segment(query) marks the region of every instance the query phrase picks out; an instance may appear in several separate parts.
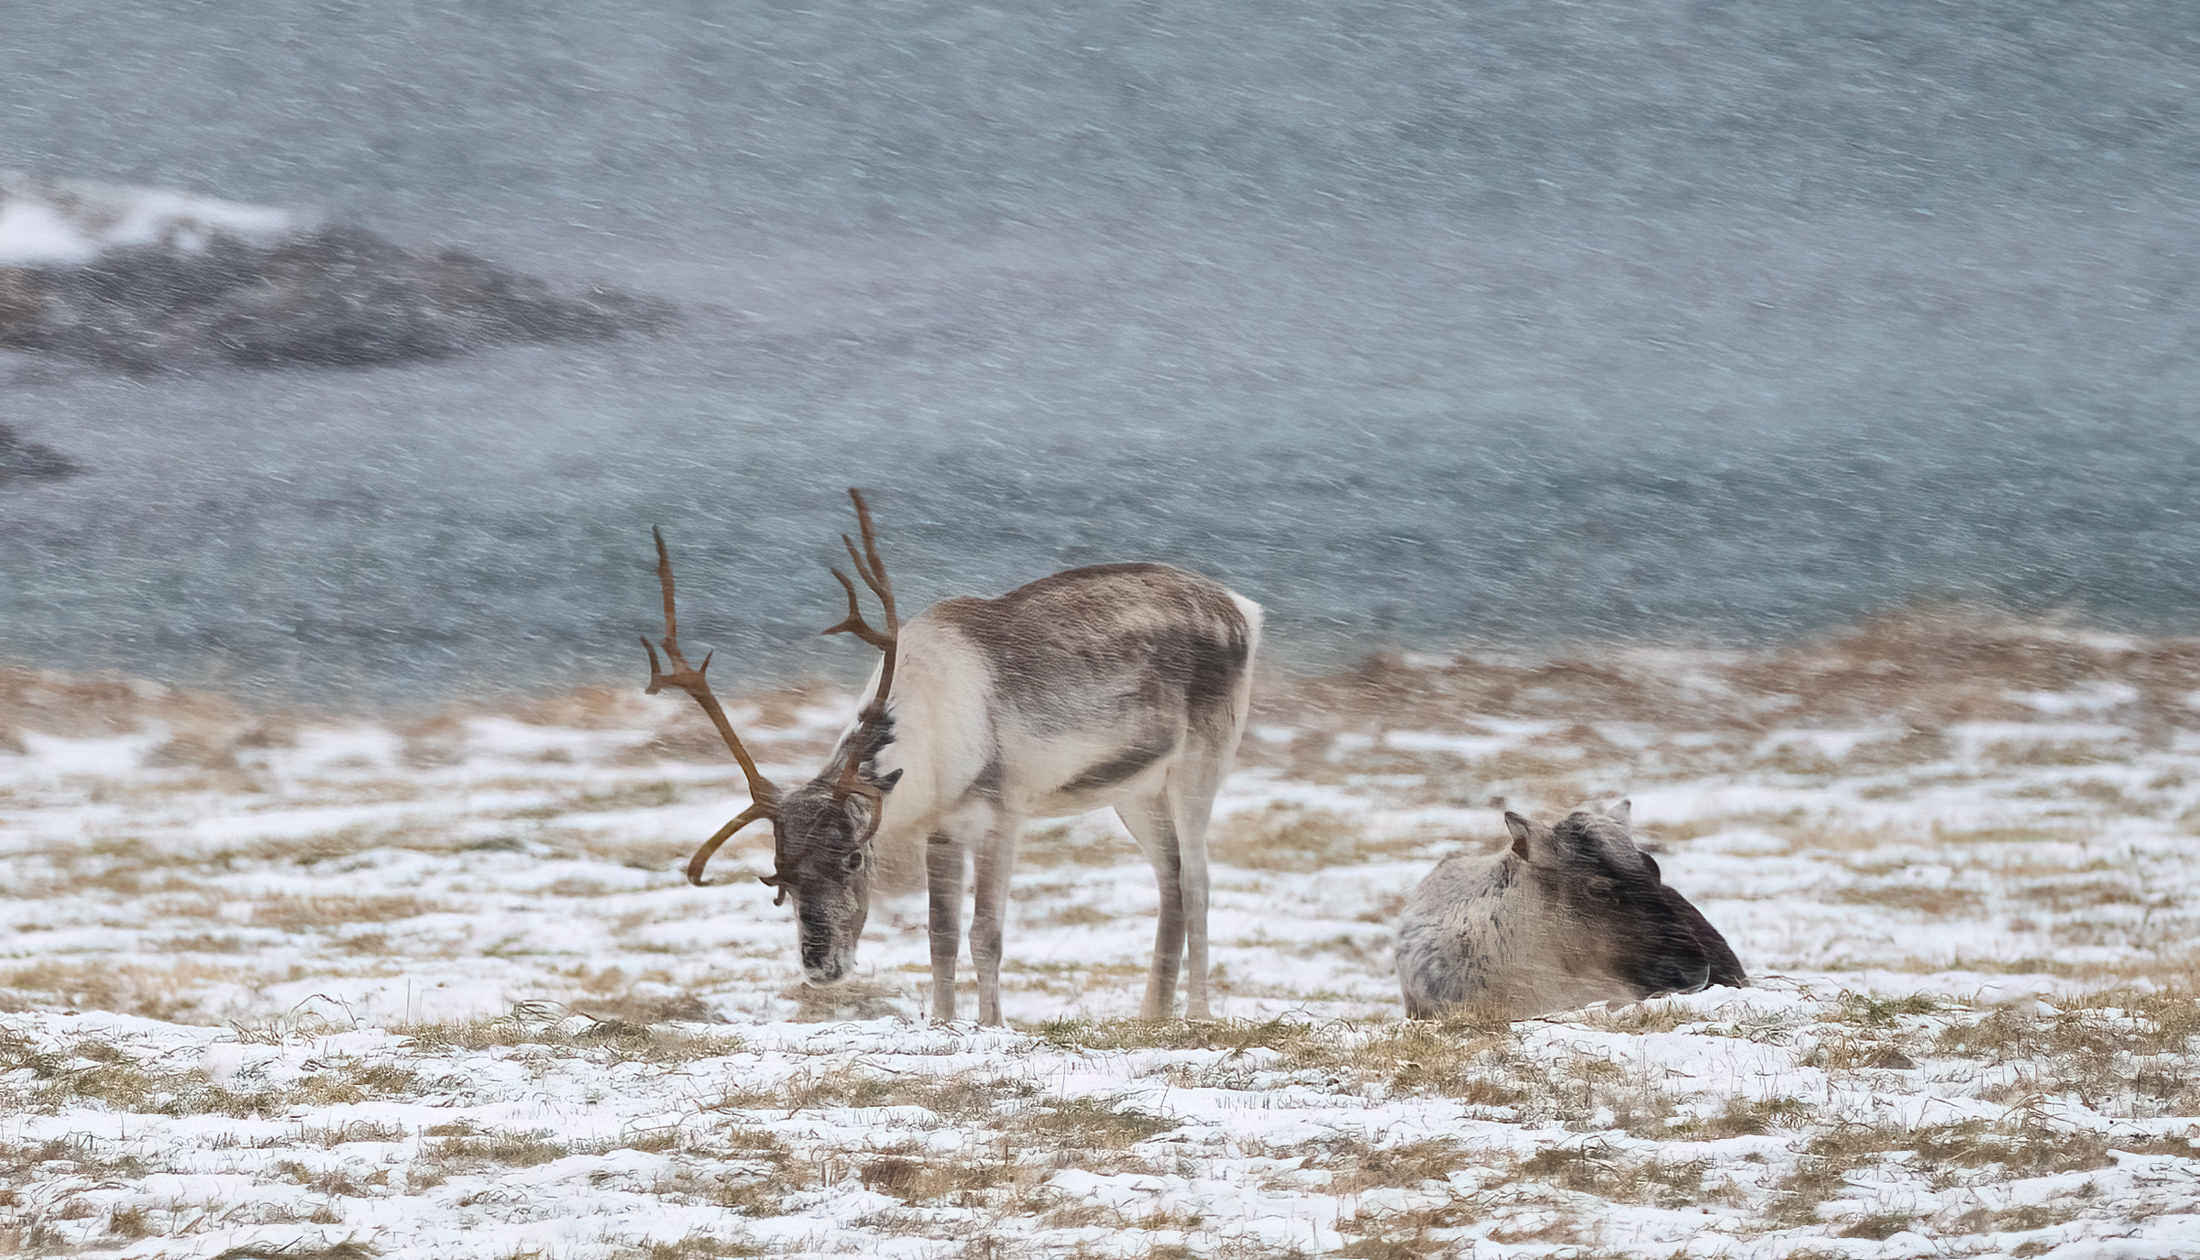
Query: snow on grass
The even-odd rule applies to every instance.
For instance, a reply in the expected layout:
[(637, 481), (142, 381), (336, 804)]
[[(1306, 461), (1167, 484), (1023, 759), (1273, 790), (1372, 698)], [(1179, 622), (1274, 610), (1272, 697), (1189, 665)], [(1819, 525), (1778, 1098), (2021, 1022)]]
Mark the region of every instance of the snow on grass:
[[(927, 1024), (922, 898), (889, 896), (873, 915), (860, 979), (826, 992), (801, 985), (790, 924), (761, 885), (770, 838), (745, 834), (718, 857), (708, 889), (679, 878), (691, 846), (742, 805), (738, 775), (677, 705), (600, 692), (396, 726), (260, 718), (154, 686), (1, 675), (0, 804), (0, 1249), (13, 1254), (227, 1257), (1182, 1256), (2183, 1256), (2200, 1250), (2200, 1079), (2193, 1038), (2200, 764), (2194, 647), (1962, 621), (1932, 629), (1895, 620), (1834, 643), (1767, 654), (1620, 653), (1551, 663), (1450, 655), (1269, 688), (1214, 830), (1217, 1022), (1138, 1024), (1155, 890), (1129, 839), (1105, 816), (1033, 826), (1020, 858), (1003, 998), (1012, 1029)], [(1391, 925), (1407, 891), (1444, 851), (1497, 843), (1500, 808), (1555, 809), (1625, 793), (1665, 872), (1730, 938), (1757, 985), (1494, 1026), (1403, 1022), (1390, 962)], [(793, 688), (740, 707), (760, 758), (787, 778), (816, 765), (847, 712), (845, 698)]]

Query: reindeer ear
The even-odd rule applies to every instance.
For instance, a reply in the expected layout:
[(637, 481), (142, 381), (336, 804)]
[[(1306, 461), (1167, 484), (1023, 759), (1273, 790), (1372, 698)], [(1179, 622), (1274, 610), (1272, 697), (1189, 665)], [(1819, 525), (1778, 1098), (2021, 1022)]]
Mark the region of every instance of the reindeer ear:
[(1512, 838), (1512, 852), (1524, 859), (1529, 857), (1529, 840), (1535, 825), (1530, 820), (1514, 812), (1506, 811), (1503, 819)]
[(896, 769), (880, 780), (878, 785), (882, 791), (891, 791), (902, 777), (904, 769)]
[(1631, 827), (1631, 800), (1624, 799), (1605, 810), (1607, 816), (1624, 827)]

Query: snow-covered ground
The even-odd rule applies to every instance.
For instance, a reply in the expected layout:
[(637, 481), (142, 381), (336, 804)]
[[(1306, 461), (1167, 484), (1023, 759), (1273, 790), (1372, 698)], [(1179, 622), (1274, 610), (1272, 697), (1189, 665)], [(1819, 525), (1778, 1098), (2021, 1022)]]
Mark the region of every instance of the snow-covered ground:
[[(0, 672), (0, 1252), (218, 1257), (975, 1256), (2189, 1256), (2200, 1254), (2200, 1015), (2193, 1004), (2200, 803), (2200, 647), (1917, 612), (1824, 644), (1759, 655), (1636, 651), (1541, 661), (1487, 657), (1384, 659), (1337, 679), (1270, 680), (1216, 824), (1217, 1023), (1138, 1024), (1154, 886), (1110, 818), (1035, 825), (1020, 858), (1003, 995), (1012, 1030), (927, 1024), (921, 899), (889, 898), (872, 915), (862, 979), (827, 993), (801, 986), (787, 915), (750, 876), (769, 869), (769, 834), (744, 832), (695, 889), (678, 872), (693, 844), (742, 806), (738, 777), (685, 702), (609, 691), (384, 725), (280, 718), (148, 684)], [(1494, 1027), (1405, 1023), (1390, 968), (1391, 923), (1408, 889), (1444, 851), (1496, 843), (1499, 807), (1549, 811), (1625, 795), (1666, 873), (1729, 937), (1756, 985)], [(734, 715), (782, 781), (812, 773), (852, 702), (824, 688), (756, 693)]]

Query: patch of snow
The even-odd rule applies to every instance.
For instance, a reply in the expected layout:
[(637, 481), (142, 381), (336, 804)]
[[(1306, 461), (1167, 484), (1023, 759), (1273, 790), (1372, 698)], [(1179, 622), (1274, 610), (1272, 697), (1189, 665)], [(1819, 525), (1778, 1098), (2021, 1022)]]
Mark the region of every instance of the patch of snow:
[(1811, 729), (1793, 728), (1772, 731), (1761, 738), (1755, 748), (1759, 755), (1773, 753), (1784, 747), (1807, 747), (1834, 761), (1845, 759), (1859, 744), (1897, 739), (1908, 733), (1900, 728), (1880, 727), (1848, 730)]
[(2142, 695), (2138, 687), (2119, 681), (2093, 680), (2066, 691), (2054, 692), (2025, 691), (2007, 693), (2009, 697), (2039, 712), (2054, 717), (2077, 715), (2097, 715), (2138, 701)]
[(149, 246), (193, 252), (203, 249), (218, 235), (264, 244), (309, 226), (309, 220), (291, 211), (232, 202), (174, 190), (67, 180), (39, 180), (18, 172), (0, 172), (0, 265), (23, 266), (83, 265), (109, 249)]

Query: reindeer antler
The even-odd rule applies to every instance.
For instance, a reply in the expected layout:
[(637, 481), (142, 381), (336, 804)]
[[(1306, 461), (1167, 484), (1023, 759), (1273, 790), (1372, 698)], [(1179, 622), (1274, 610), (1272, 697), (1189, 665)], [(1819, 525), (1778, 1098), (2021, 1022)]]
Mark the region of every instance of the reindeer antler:
[(852, 486), (848, 491), (857, 512), (862, 549), (844, 533), (842, 539), (855, 571), (881, 603), (887, 627), (882, 633), (865, 620), (854, 583), (836, 567), (831, 571), (847, 593), (849, 616), (820, 634), (850, 633), (882, 651), (884, 658), (875, 692), (860, 712), (858, 733), (849, 743), (849, 756), (834, 790), (838, 798), (854, 794), (869, 797), (875, 809), (884, 802), (880, 790), (859, 780), (858, 773), (865, 749), (886, 716), (886, 703), (892, 687), (896, 663), (899, 623), (892, 590), (877, 548), (873, 521), (862, 493)]
[[(662, 531), (652, 527), (658, 557), (657, 570), (662, 590), (666, 632), (661, 642), (673, 670), (667, 673), (647, 635), (641, 638), (650, 659), (651, 675), (645, 694), (655, 694), (667, 686), (686, 692), (703, 708), (746, 775), (753, 804), (721, 828), (698, 849), (687, 866), (687, 877), (692, 884), (703, 885), (702, 871), (717, 849), (739, 829), (760, 818), (773, 822), (775, 835), (775, 875), (761, 879), (768, 886), (780, 888), (784, 881), (784, 866), (777, 839), (777, 817), (781, 791), (762, 774), (735, 732), (704, 676), (714, 654), (707, 654), (701, 666), (690, 667), (678, 646), (673, 573)], [(783, 887), (774, 904), (785, 899)]]

